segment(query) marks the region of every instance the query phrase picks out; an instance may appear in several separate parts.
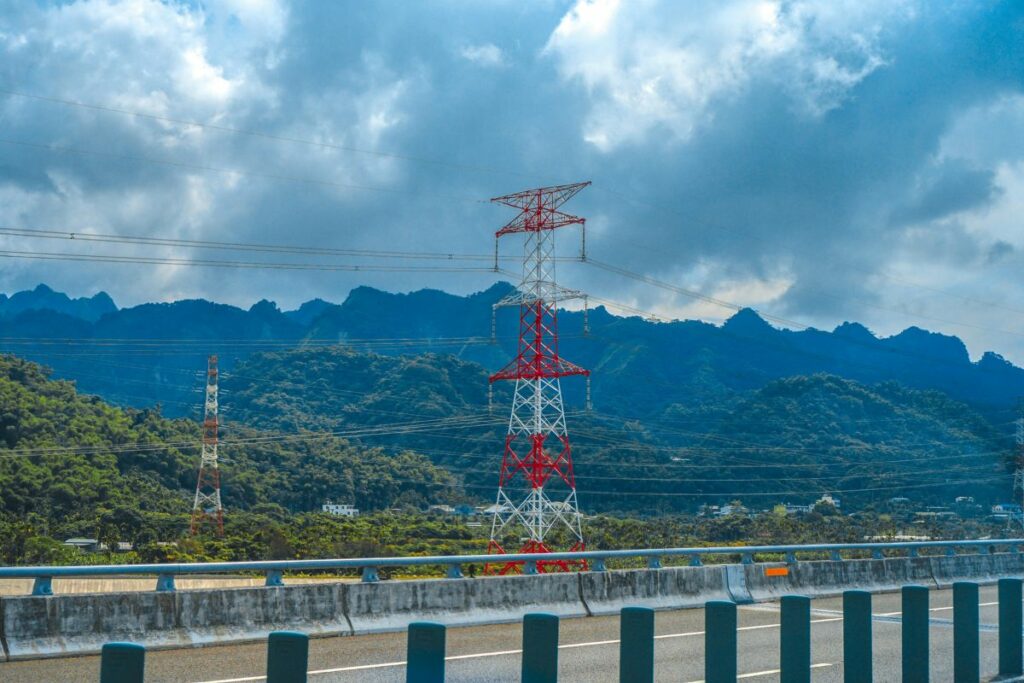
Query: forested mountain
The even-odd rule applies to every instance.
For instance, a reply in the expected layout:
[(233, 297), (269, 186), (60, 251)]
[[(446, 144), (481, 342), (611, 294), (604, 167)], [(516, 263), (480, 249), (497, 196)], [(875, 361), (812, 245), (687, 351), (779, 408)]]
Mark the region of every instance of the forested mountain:
[[(10, 525), (30, 525), (40, 534), (62, 539), (71, 536), (94, 536), (105, 521), (115, 520), (129, 540), (143, 542), (154, 537), (173, 538), (187, 528), (199, 457), (200, 431), (195, 421), (165, 419), (152, 409), (115, 409), (96, 397), (78, 394), (70, 382), (50, 380), (38, 365), (8, 356), (0, 356), (0, 533)], [(228, 510), (246, 510), (268, 505), (293, 512), (316, 510), (327, 498), (354, 503), (365, 511), (406, 504), (419, 508), (429, 503), (462, 501), (461, 490), (451, 475), (418, 455), (405, 452), (394, 454), (358, 447), (331, 435), (286, 435), (231, 425), (224, 430), (221, 450), (224, 505)]]
[[(498, 321), (496, 343), (490, 343), (491, 306), (512, 288), (501, 282), (485, 291), (463, 297), (430, 290), (397, 295), (365, 287), (355, 288), (340, 306), (315, 299), (288, 313), (264, 300), (245, 310), (198, 299), (106, 311), (95, 320), (59, 303), (68, 297), (13, 295), (7, 302), (21, 301), (16, 308), (0, 303), (0, 349), (49, 365), (57, 376), (77, 380), (80, 387), (121, 405), (143, 406), (161, 402), (166, 415), (193, 415), (198, 403), (195, 394), (207, 354), (218, 354), (226, 371), (256, 352), (338, 343), (387, 355), (451, 354), (495, 371), (514, 353), (516, 312), (502, 308)], [(775, 329), (751, 310), (742, 310), (721, 326), (694, 321), (658, 323), (635, 317), (623, 318), (599, 308), (590, 311), (590, 335), (584, 335), (581, 312), (561, 312), (562, 355), (594, 370), (593, 397), (597, 409), (624, 417), (650, 419), (677, 404), (692, 405), (745, 396), (775, 379), (826, 372), (870, 385), (891, 380), (916, 389), (936, 389), (975, 407), (999, 423), (1005, 421), (1024, 384), (1024, 371), (991, 352), (972, 363), (961, 340), (912, 327), (897, 335), (879, 339), (858, 323), (845, 323), (832, 331)], [(566, 381), (568, 399), (578, 404), (582, 396), (581, 382)]]
[[(912, 390), (890, 381), (872, 387), (827, 374), (774, 380), (752, 393), (706, 394), (700, 402), (673, 403), (657, 416), (640, 421), (601, 411), (572, 411), (570, 418), (579, 495), (588, 510), (642, 513), (695, 510), (699, 505), (741, 498), (758, 507), (781, 502), (808, 503), (824, 493), (835, 493), (857, 507), (899, 495), (948, 505), (959, 494), (994, 502), (1008, 496), (1010, 439), (983, 415), (937, 391)], [(463, 476), (469, 494), (492, 496), (510, 401), (507, 390), (496, 394), (494, 414), (486, 413), (484, 368), (449, 356), (390, 357), (334, 347), (259, 354), (240, 364), (226, 380), (225, 412), (234, 420), (287, 431), (313, 429), (342, 433), (367, 444), (413, 449)]]
[[(858, 505), (886, 499), (904, 487), (913, 499), (942, 502), (962, 493), (994, 502), (1008, 496), (1005, 460), (1009, 447), (1010, 409), (1024, 373), (992, 353), (973, 363), (960, 340), (914, 328), (881, 340), (858, 324), (846, 323), (832, 332), (778, 330), (747, 309), (720, 326), (699, 322), (658, 323), (615, 316), (600, 308), (590, 312), (590, 333), (584, 336), (581, 312), (561, 312), (563, 355), (593, 370), (594, 411), (582, 411), (582, 379), (565, 380), (581, 499), (588, 510), (649, 511), (693, 510), (703, 503), (744, 496), (752, 505), (785, 499), (803, 503), (831, 491)], [(94, 322), (49, 309), (27, 309), (1, 320), (3, 342), (17, 354), (53, 365), (57, 375), (76, 379), (79, 388), (123, 405), (162, 403), (164, 414), (198, 416), (206, 353), (220, 354), (226, 440), (253, 428), (303, 436), (295, 441), (274, 441), (273, 454), (254, 446), (235, 455), (244, 466), (224, 475), (238, 477), (233, 505), (245, 506), (265, 495), (292, 509), (307, 509), (327, 494), (374, 508), (405, 492), (328, 491), (326, 487), (350, 466), (348, 450), (337, 444), (339, 460), (277, 486), (251, 473), (278, 471), (246, 458), (284, 459), (289, 477), (335, 448), (312, 447), (309, 433), (330, 434), (393, 453), (409, 448), (464, 478), (465, 493), (482, 502), (492, 497), (511, 387), (497, 384), (494, 413), (487, 412), (487, 375), (511, 357), (515, 338), (514, 311), (499, 319), (496, 343), (479, 333), (488, 331), (492, 303), (510, 290), (503, 283), (466, 298), (429, 290), (401, 295), (358, 287), (341, 306), (316, 300), (288, 313), (263, 300), (247, 311), (204, 301), (151, 304), (106, 313)], [(191, 482), (191, 471), (180, 470), (177, 479), (160, 483), (170, 491)], [(146, 463), (166, 475), (167, 463)]]

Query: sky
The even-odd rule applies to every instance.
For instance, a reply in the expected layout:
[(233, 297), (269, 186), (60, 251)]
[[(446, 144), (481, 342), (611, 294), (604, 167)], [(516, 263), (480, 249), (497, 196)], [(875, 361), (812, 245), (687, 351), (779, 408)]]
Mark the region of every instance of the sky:
[[(828, 329), (850, 319), (884, 336), (913, 325), (962, 337), (975, 358), (988, 349), (1024, 364), (1024, 2), (1010, 1), (742, 0), (581, 0), (292, 3), (284, 0), (0, 2), (0, 232), (21, 229), (309, 247), (482, 255), (475, 261), (380, 259), (317, 253), (282, 254), (0, 235), (0, 291), (10, 293), (42, 282), (76, 297), (107, 290), (119, 305), (202, 297), (246, 307), (265, 297), (287, 309), (314, 297), (340, 302), (358, 284), (402, 292), (429, 287), (463, 294), (487, 288), (496, 278), (483, 256), (494, 252), (494, 233), (512, 215), (487, 198), (544, 185), (592, 180), (564, 209), (587, 218), (587, 256), (673, 285), (798, 323)], [(726, 307), (570, 260), (558, 263), (561, 284), (664, 317), (719, 321), (733, 313)], [(427, 270), (354, 272), (189, 266), (164, 262), (174, 258), (276, 263), (416, 266)], [(24, 258), (46, 254), (141, 257), (163, 262), (142, 264)], [(571, 258), (580, 250), (576, 227), (559, 233), (558, 253)], [(510, 237), (501, 244), (502, 256), (517, 257), (522, 246)], [(447, 272), (454, 262), (480, 271)]]

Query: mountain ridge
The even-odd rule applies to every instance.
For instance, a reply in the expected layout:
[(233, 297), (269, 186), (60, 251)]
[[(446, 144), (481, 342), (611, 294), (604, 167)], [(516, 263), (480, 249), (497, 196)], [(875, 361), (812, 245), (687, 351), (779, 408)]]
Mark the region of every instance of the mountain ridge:
[[(335, 342), (388, 354), (449, 353), (495, 372), (514, 355), (518, 322), (515, 310), (499, 309), (494, 343), (490, 343), (492, 305), (513, 288), (505, 281), (464, 297), (433, 289), (397, 294), (368, 287), (355, 288), (340, 305), (313, 298), (294, 311), (282, 311), (274, 302), (263, 300), (246, 309), (199, 299), (125, 307), (92, 320), (48, 309), (23, 309), (13, 316), (0, 316), (0, 349), (53, 366), (57, 376), (78, 380), (81, 387), (123, 405), (149, 405), (162, 401), (170, 414), (186, 414), (176, 406), (195, 402), (185, 381), (205, 366), (205, 355), (218, 354), (226, 371), (258, 351)], [(589, 311), (589, 334), (585, 333), (581, 311), (560, 310), (561, 354), (594, 372), (594, 401), (603, 408), (629, 404), (653, 415), (688, 396), (698, 402), (702, 391), (741, 395), (782, 377), (823, 372), (870, 384), (890, 380), (918, 389), (937, 389), (1001, 418), (1008, 416), (1024, 383), (1024, 371), (991, 350), (972, 362), (961, 339), (915, 327), (881, 338), (857, 322), (846, 322), (829, 331), (816, 329), (794, 330), (776, 328), (751, 309), (742, 309), (720, 326), (700, 321), (653, 322), (637, 317), (616, 316), (601, 306)], [(122, 351), (118, 358), (123, 368), (111, 373), (99, 351), (112, 355), (111, 347)], [(567, 380), (567, 398), (578, 403), (583, 390)], [(51, 341), (70, 337), (80, 340), (61, 347)]]

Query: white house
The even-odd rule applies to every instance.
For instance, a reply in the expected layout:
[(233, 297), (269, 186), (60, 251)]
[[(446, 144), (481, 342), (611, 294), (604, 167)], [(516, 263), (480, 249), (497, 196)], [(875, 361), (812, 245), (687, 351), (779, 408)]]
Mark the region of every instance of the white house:
[(348, 504), (336, 504), (331, 501), (328, 501), (322, 505), (322, 511), (329, 514), (339, 516), (355, 517), (359, 515), (359, 510), (352, 505)]

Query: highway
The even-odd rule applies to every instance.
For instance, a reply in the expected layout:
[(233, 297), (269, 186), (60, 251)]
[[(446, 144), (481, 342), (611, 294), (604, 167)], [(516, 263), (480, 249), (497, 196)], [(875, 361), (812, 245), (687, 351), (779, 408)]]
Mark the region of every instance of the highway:
[[(398, 683), (404, 681), (405, 633), (313, 639), (310, 644), (310, 683)], [(237, 683), (263, 680), (266, 652), (263, 643), (148, 652), (146, 682)], [(509, 624), (448, 629), (448, 681), (519, 681), (521, 624)], [(560, 626), (559, 682), (618, 682), (618, 617), (563, 619)], [(703, 609), (658, 612), (656, 618), (656, 680), (695, 683), (703, 679)], [(778, 603), (740, 606), (739, 613), (739, 679), (767, 683), (778, 680)], [(812, 652), (814, 681), (842, 681), (842, 599), (830, 598), (812, 601)], [(875, 681), (900, 681), (900, 594), (876, 594), (873, 600)], [(0, 663), (0, 682), (22, 683), (98, 681), (99, 660), (98, 656)], [(932, 681), (952, 681), (952, 591), (931, 591), (932, 626), (930, 630)], [(995, 586), (980, 588), (980, 628), (982, 680), (995, 675), (997, 668), (997, 610)]]

